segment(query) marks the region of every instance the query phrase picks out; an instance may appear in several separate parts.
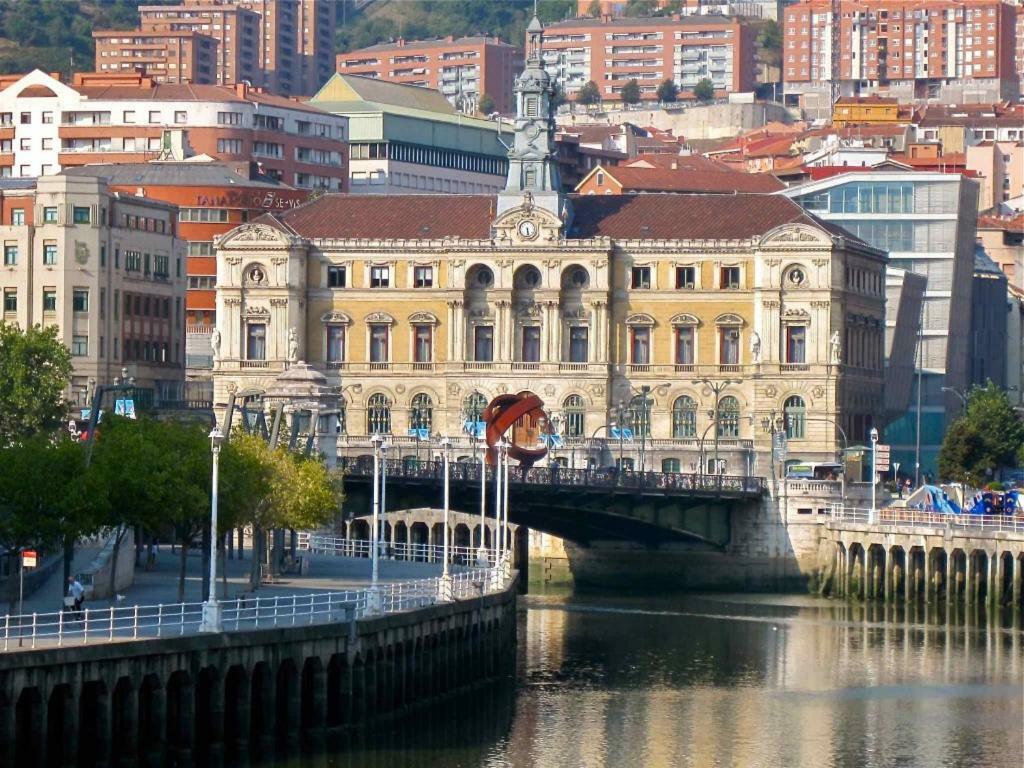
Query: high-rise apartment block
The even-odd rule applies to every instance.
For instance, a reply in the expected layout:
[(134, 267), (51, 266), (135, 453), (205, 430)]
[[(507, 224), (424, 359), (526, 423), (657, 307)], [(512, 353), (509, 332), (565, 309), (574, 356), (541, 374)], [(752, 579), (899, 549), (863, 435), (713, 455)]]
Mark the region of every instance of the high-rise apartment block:
[(134, 31), (94, 31), (96, 43), (96, 69), (100, 72), (141, 71), (162, 83), (234, 84), (244, 82), (286, 95), (311, 95), (330, 75), (333, 68), (333, 16), (331, 4), (325, 0), (185, 0), (179, 5), (140, 5), (140, 27)]
[(638, 80), (643, 101), (655, 101), (658, 86), (666, 80), (673, 80), (686, 98), (703, 79), (710, 80), (718, 94), (753, 90), (754, 86), (754, 53), (755, 33), (738, 19), (730, 17), (688, 16), (684, 17), (575, 19), (551, 24), (545, 39), (544, 59), (546, 68), (559, 88), (571, 99), (587, 81), (594, 81), (604, 101), (620, 100), (623, 86), (632, 79)]
[(838, 27), (833, 25), (832, 4), (826, 0), (806, 0), (786, 8), (783, 29), (784, 46), (782, 67), (787, 101), (808, 108), (827, 108), (832, 102), (832, 86), (837, 83), (841, 96), (878, 93), (906, 100), (936, 98), (948, 103), (992, 102), (1016, 96), (1018, 88), (1014, 59), (1016, 8), (999, 0), (926, 0), (917, 3), (898, 0), (840, 0)]
[(336, 61), (338, 73), (369, 77), (439, 90), (458, 109), (467, 113), (478, 112), (480, 100), (485, 93), (491, 98), (497, 111), (508, 113), (514, 109), (512, 85), (515, 75), (523, 65), (523, 51), (496, 38), (478, 36), (424, 41), (399, 41), (376, 45), (338, 55)]

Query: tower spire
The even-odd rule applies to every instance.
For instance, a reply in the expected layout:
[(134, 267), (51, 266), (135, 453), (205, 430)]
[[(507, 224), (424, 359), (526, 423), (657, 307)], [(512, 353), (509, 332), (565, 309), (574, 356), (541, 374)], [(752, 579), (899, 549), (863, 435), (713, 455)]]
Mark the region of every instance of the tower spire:
[(508, 154), (509, 168), (505, 189), (499, 194), (498, 214), (523, 204), (524, 198), (528, 192), (534, 207), (545, 209), (560, 217), (564, 214), (560, 180), (554, 156), (555, 121), (552, 100), (554, 90), (550, 76), (545, 70), (543, 58), (543, 42), (544, 28), (537, 15), (535, 1), (535, 13), (527, 28), (527, 52), (524, 69), (516, 79), (515, 88), (517, 110), (514, 142)]

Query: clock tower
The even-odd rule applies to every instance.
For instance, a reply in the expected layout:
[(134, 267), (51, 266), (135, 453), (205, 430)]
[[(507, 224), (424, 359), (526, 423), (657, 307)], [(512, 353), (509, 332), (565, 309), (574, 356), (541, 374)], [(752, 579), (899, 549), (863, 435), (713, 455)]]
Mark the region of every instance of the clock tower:
[(505, 190), (498, 194), (497, 212), (498, 216), (509, 210), (523, 206), (524, 198), (529, 200), (535, 209), (544, 210), (565, 221), (568, 214), (555, 158), (554, 140), (555, 128), (552, 101), (554, 90), (549, 74), (545, 70), (542, 57), (543, 26), (535, 14), (527, 29), (527, 52), (524, 70), (517, 79), (514, 87), (517, 109), (514, 140), (508, 151), (509, 167)]

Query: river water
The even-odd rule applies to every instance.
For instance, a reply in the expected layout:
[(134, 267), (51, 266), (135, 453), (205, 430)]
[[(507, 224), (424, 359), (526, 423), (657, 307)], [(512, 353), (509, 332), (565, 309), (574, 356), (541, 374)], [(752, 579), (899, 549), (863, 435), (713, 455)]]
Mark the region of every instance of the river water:
[(520, 601), (518, 662), (514, 680), (447, 701), (334, 754), (281, 764), (361, 768), (646, 767), (853, 768), (973, 766), (1019, 768), (1024, 764), (1024, 634), (1019, 630), (918, 607), (908, 617), (881, 606), (856, 606), (804, 596), (717, 595), (646, 598), (569, 593), (525, 596)]

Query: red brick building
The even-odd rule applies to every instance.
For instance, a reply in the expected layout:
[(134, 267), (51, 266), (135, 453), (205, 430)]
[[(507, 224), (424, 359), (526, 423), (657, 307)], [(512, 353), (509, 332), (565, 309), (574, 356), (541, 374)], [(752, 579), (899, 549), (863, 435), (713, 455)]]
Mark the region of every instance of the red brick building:
[(546, 69), (558, 85), (571, 99), (588, 80), (597, 84), (603, 100), (613, 102), (621, 99), (622, 88), (631, 78), (638, 81), (644, 101), (655, 101), (658, 85), (669, 79), (675, 82), (683, 99), (692, 95), (693, 89), (701, 80), (710, 79), (718, 97), (755, 88), (754, 48), (756, 33), (735, 17), (709, 16), (649, 18), (583, 18), (553, 23), (545, 30), (543, 55)]
[(947, 103), (992, 102), (1017, 96), (1017, 86), (1014, 57), (1016, 8), (999, 0), (841, 0), (838, 34), (838, 55), (832, 56), (833, 41), (832, 8), (829, 0), (804, 0), (786, 8), (783, 27), (783, 76), (787, 101), (809, 108), (825, 108), (831, 105), (831, 88), (837, 80), (842, 96), (877, 93), (905, 100), (936, 98)]
[(490, 96), (497, 111), (508, 113), (514, 110), (513, 89), (514, 78), (523, 66), (523, 50), (495, 38), (477, 36), (423, 41), (399, 40), (340, 54), (336, 58), (337, 71), (343, 74), (352, 74), (440, 90), (456, 108), (468, 113), (477, 111), (479, 102), (484, 94)]

